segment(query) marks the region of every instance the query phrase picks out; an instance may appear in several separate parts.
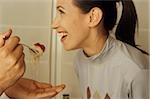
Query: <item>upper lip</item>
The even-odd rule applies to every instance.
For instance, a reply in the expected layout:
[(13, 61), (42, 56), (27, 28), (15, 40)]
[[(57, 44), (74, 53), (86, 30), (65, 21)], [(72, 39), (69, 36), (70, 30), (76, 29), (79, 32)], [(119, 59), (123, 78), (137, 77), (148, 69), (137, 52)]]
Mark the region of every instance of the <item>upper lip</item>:
[(56, 32), (58, 32), (58, 33), (63, 35), (64, 36), (68, 35), (67, 34), (67, 32), (65, 31), (60, 31), (62, 30)]
[(66, 31), (60, 30), (56, 31), (59, 33), (66, 33)]

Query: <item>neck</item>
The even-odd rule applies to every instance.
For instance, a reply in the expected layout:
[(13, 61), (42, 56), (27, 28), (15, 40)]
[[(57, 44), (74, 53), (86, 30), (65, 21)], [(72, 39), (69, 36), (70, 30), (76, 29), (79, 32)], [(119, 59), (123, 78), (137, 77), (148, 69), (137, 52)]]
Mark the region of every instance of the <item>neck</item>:
[(95, 34), (97, 35), (93, 35), (94, 33), (90, 33), (93, 34), (89, 36), (91, 37), (90, 38), (87, 43), (87, 46), (83, 48), (85, 55), (88, 57), (98, 54), (103, 48), (108, 36), (109, 35), (105, 35), (108, 33), (104, 32), (106, 33), (102, 32), (104, 33), (97, 33), (99, 32), (95, 33)]

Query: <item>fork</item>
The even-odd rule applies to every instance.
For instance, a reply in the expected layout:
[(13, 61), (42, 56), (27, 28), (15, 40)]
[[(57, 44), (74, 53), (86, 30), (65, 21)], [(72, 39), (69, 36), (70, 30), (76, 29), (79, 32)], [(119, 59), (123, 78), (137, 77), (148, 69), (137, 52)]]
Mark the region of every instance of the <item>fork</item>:
[(20, 45), (22, 45), (27, 48), (35, 54), (38, 54), (39, 53), (38, 50), (35, 49), (30, 47), (30, 46), (27, 45), (23, 43)]

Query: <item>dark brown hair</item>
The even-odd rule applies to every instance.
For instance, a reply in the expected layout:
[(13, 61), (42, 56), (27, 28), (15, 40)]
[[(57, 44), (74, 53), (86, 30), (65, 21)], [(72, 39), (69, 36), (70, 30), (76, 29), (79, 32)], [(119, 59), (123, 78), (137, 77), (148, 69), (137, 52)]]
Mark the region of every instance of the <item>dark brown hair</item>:
[[(117, 39), (130, 45), (138, 49), (142, 52), (146, 54), (148, 54), (148, 53), (138, 48), (135, 43), (135, 34), (136, 26), (138, 26), (138, 19), (135, 7), (133, 2), (131, 1), (133, 0), (120, 0), (121, 4), (122, 3), (123, 10), (122, 8), (122, 14), (115, 33), (116, 39)], [(74, 2), (73, 3), (82, 10), (83, 13), (88, 13), (93, 7), (97, 7), (101, 9), (103, 13), (104, 24), (103, 22), (103, 24), (106, 31), (109, 31), (113, 29), (116, 23), (117, 17), (117, 10), (116, 3), (119, 2), (119, 0), (74, 0)]]

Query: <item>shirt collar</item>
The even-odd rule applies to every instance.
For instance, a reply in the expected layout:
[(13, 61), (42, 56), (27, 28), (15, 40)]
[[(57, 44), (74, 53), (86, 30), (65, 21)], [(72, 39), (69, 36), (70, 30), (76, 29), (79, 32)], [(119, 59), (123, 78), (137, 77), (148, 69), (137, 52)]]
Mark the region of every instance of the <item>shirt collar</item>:
[(84, 53), (82, 48), (81, 52), (82, 50), (82, 55), (85, 59), (89, 60), (93, 60), (92, 61), (100, 57), (103, 57), (106, 53), (107, 55), (107, 52), (111, 49), (113, 45), (113, 41), (115, 40), (112, 36), (108, 36), (108, 37), (101, 51), (97, 54), (90, 57), (87, 57)]

